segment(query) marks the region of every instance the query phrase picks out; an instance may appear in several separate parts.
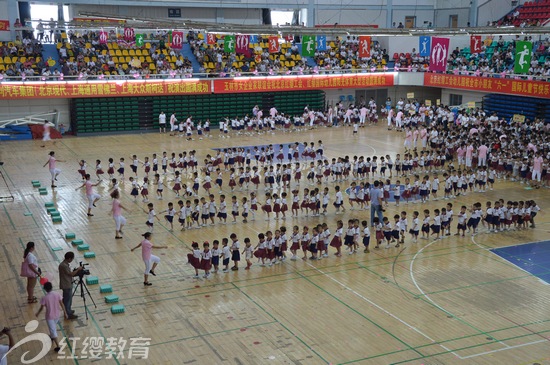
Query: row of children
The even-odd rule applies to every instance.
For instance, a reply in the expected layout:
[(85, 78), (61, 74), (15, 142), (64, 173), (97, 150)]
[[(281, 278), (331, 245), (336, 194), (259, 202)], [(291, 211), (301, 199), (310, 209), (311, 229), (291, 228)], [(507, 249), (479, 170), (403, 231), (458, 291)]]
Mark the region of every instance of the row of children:
[[(213, 267), (213, 273), (217, 273), (221, 262), (223, 266), (223, 272), (228, 272), (230, 259), (234, 261), (233, 270), (237, 270), (241, 253), (246, 261), (246, 270), (250, 269), (254, 257), (261, 267), (280, 264), (286, 260), (288, 251), (290, 251), (290, 260), (297, 260), (300, 254), (302, 260), (318, 260), (329, 257), (329, 247), (335, 248), (337, 257), (342, 256), (342, 245), (346, 246), (348, 254), (356, 254), (360, 246), (364, 247), (363, 252), (369, 253), (371, 233), (367, 220), (349, 219), (347, 229), (341, 220), (337, 221), (334, 234), (331, 233), (327, 223), (319, 224), (311, 228), (295, 226), (288, 236), (285, 225), (276, 230), (258, 234), (256, 246), (249, 238), (245, 238), (242, 251), (234, 233), (230, 237), (232, 243), (229, 247), (229, 239), (224, 238), (220, 241), (214, 239), (212, 249), (207, 241), (200, 250), (198, 243), (193, 242), (192, 251), (188, 256), (189, 262), (195, 269), (195, 278), (199, 278), (199, 269), (205, 270), (204, 278), (208, 278)], [(373, 226), (376, 250), (385, 242), (385, 248), (390, 248), (393, 243), (398, 247), (405, 242), (406, 234), (410, 234), (412, 242), (416, 243), (420, 234), (422, 239), (428, 239), (434, 235), (437, 240), (451, 235), (451, 225), (454, 219), (453, 205), (449, 202), (444, 208), (433, 210), (433, 217), (430, 210), (424, 210), (422, 220), (418, 211), (414, 211), (410, 228), (408, 224), (407, 212), (403, 211), (393, 217), (393, 224), (386, 216), (381, 221), (375, 216)], [(534, 219), (540, 209), (534, 201), (505, 202), (501, 199), (493, 204), (487, 201), (484, 213), (480, 203), (475, 203), (469, 209), (463, 205), (456, 216), (457, 222), (455, 235), (464, 237), (466, 230), (472, 234), (477, 234), (480, 221), (489, 233), (512, 229), (525, 229), (529, 223), (534, 227)]]

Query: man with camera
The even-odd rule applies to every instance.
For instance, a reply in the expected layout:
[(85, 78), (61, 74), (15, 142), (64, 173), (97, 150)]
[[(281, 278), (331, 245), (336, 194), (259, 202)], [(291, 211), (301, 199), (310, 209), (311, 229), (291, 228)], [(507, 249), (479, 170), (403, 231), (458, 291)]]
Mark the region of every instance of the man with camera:
[(74, 259), (75, 255), (73, 252), (67, 252), (64, 257), (64, 261), (61, 262), (59, 266), (59, 275), (60, 289), (62, 289), (63, 295), (63, 303), (65, 307), (68, 319), (75, 319), (78, 317), (71, 308), (72, 304), (73, 288), (73, 277), (77, 276), (81, 274), (82, 270), (84, 270), (84, 266), (80, 266), (72, 270), (69, 265)]

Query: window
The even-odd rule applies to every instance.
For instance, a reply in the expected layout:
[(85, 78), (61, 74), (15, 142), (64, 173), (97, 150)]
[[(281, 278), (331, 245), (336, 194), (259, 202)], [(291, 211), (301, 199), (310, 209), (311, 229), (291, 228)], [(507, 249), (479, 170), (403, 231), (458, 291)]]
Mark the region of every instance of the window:
[(462, 95), (454, 94), (450, 94), (449, 97), (450, 100), (449, 103), (450, 106), (458, 106), (462, 104)]

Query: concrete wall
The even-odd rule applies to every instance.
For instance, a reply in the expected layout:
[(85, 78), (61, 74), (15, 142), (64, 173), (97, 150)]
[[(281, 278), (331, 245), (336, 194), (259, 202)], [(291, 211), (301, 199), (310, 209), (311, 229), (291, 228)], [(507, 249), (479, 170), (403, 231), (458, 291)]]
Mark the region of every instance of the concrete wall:
[(348, 9), (340, 11), (316, 9), (316, 23), (320, 25), (331, 25), (335, 23), (344, 24), (377, 24), (381, 26), (385, 26), (386, 18), (386, 10), (381, 8), (378, 10), (354, 9)]
[[(181, 20), (189, 20), (219, 23), (229, 23), (253, 25), (257, 25), (261, 24), (261, 9), (218, 8), (202, 8), (184, 7), (177, 3), (171, 8), (181, 8)], [(117, 15), (133, 17), (158, 18), (168, 18), (168, 7), (162, 7), (156, 6), (148, 7), (126, 6), (118, 6), (114, 5), (97, 7), (93, 5), (70, 5), (70, 14), (71, 18), (78, 17), (80, 12), (100, 12), (107, 15)], [(179, 18), (170, 18), (176, 20)]]
[(435, 9), (435, 21), (434, 26), (438, 28), (446, 28), (450, 27), (450, 15), (457, 15), (458, 17), (457, 23), (457, 27), (466, 27), (469, 20), (469, 12), (470, 12), (469, 8), (454, 8), (450, 9)]
[(459, 90), (447, 89), (441, 89), (441, 102), (446, 105), (450, 105), (450, 94), (462, 95), (462, 103), (475, 102), (481, 102), (483, 97), (486, 93), (470, 91)]

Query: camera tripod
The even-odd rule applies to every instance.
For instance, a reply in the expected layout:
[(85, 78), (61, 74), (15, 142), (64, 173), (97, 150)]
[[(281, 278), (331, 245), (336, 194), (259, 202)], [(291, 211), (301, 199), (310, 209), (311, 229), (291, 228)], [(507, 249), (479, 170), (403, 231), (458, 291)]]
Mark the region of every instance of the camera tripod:
[(83, 279), (85, 275), (79, 275), (78, 277), (79, 279), (77, 284), (73, 292), (72, 296), (74, 299), (74, 296), (79, 288), (80, 288), (80, 296), (83, 300), (84, 307), (85, 311), (86, 320), (88, 320), (88, 312), (86, 300), (86, 294), (89, 296), (96, 309), (98, 307), (97, 306)]

